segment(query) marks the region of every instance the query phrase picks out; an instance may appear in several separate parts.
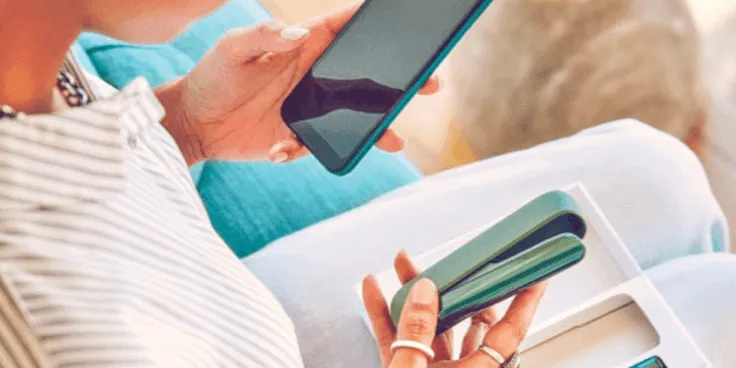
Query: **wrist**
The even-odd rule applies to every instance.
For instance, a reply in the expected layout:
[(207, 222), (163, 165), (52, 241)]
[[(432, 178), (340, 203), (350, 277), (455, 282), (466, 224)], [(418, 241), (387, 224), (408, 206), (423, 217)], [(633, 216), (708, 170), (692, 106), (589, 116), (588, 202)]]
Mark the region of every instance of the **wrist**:
[(202, 145), (196, 129), (196, 121), (189, 116), (186, 109), (183, 105), (182, 96), (185, 86), (185, 77), (174, 80), (156, 88), (155, 92), (158, 98), (165, 110), (166, 114), (161, 124), (169, 133), (175, 141), (183, 155), (187, 165), (192, 166), (205, 159)]

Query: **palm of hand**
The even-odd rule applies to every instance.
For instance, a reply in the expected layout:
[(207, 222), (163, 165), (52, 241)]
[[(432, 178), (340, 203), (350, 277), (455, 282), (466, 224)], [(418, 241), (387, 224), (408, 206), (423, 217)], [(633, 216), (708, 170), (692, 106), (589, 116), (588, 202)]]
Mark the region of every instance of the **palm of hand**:
[[(274, 145), (281, 142), (291, 142), (298, 146), (295, 138), (281, 118), (280, 110), (284, 100), (334, 38), (336, 34), (352, 13), (345, 12), (313, 22), (307, 26), (309, 33), (295, 41), (285, 39), (282, 35), (284, 27), (272, 21), (255, 29), (236, 29), (227, 33), (185, 79), (182, 100), (187, 119), (191, 122), (205, 158), (263, 160)], [(292, 38), (300, 32), (298, 28), (290, 28)], [(291, 152), (295, 156), (306, 152)], [(304, 151), (301, 146), (296, 151)]]
[[(189, 150), (200, 159), (257, 160), (268, 158), (277, 162), (289, 161), (307, 155), (307, 150), (292, 133), (283, 121), (280, 111), (286, 98), (357, 10), (360, 3), (298, 27), (287, 27), (277, 22), (269, 22), (255, 28), (241, 28), (230, 31), (219, 42), (181, 82), (179, 111), (184, 121), (183, 129)], [(382, 135), (376, 144), (378, 148), (390, 152), (401, 151), (405, 140), (389, 128)], [(440, 88), (439, 79), (433, 77), (419, 90), (419, 94), (435, 94)]]

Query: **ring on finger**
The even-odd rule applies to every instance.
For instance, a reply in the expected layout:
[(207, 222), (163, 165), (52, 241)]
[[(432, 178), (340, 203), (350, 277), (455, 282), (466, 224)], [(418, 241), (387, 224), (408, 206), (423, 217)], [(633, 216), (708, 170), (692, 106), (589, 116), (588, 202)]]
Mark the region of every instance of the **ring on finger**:
[(479, 350), (490, 356), (494, 360), (498, 363), (501, 368), (519, 368), (520, 364), (520, 359), (518, 356), (518, 352), (514, 352), (514, 353), (511, 357), (507, 359), (502, 356), (499, 352), (492, 348), (484, 344), (479, 347)]
[(391, 343), (390, 350), (393, 355), (396, 349), (403, 348), (407, 348), (416, 350), (421, 352), (426, 355), (429, 361), (433, 361), (435, 357), (435, 353), (432, 348), (428, 346), (421, 343), (409, 340), (397, 340)]

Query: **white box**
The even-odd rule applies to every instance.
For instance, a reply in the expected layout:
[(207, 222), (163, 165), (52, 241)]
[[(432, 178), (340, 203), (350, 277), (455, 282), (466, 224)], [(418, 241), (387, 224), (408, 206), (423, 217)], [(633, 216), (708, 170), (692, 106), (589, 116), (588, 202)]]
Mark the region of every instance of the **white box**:
[(608, 291), (593, 299), (547, 321), (536, 325), (520, 348), (521, 357), (526, 367), (563, 368), (578, 368), (601, 367), (627, 368), (654, 356), (661, 358), (669, 367), (698, 368), (710, 368), (709, 364), (683, 326), (646, 276), (639, 276)]
[[(525, 368), (537, 368), (532, 362), (541, 354), (545, 354), (545, 344), (557, 343), (574, 337), (581, 332), (573, 327), (583, 326), (593, 334), (605, 323), (614, 322), (618, 325), (637, 325), (637, 318), (647, 316), (659, 341), (652, 346), (646, 347), (643, 354), (631, 356), (630, 366), (642, 360), (647, 354), (660, 356), (671, 367), (697, 368), (710, 367), (689, 335), (656, 290), (646, 278), (638, 264), (582, 185), (577, 184), (565, 189), (578, 203), (589, 228), (583, 241), (587, 249), (586, 258), (572, 268), (552, 278), (545, 296), (541, 303), (527, 339), (522, 348)], [(491, 223), (421, 255), (412, 257), (417, 265), (423, 269), (438, 261), (499, 220)], [(401, 286), (392, 269), (388, 270), (375, 276), (388, 302)], [(577, 355), (584, 360), (596, 355), (604, 358), (607, 350), (600, 347), (590, 350), (590, 355), (579, 354), (580, 345), (574, 345), (564, 352), (557, 351), (559, 357)], [(460, 351), (461, 338), (468, 327), (468, 321), (455, 327), (455, 351)], [(506, 301), (496, 305), (500, 313), (504, 313), (511, 301)], [(646, 341), (645, 329), (641, 331), (641, 342)], [(629, 336), (625, 330), (619, 329), (619, 336)], [(354, 287), (360, 298), (361, 292), (359, 284)], [(597, 367), (609, 367), (616, 366), (606, 363)], [(571, 368), (570, 363), (566, 361), (566, 365), (558, 367)], [(636, 351), (633, 340), (630, 351)], [(619, 353), (628, 351), (619, 346)], [(627, 356), (620, 361), (629, 363)], [(370, 326), (364, 312), (363, 319)], [(641, 313), (632, 312), (640, 309)]]

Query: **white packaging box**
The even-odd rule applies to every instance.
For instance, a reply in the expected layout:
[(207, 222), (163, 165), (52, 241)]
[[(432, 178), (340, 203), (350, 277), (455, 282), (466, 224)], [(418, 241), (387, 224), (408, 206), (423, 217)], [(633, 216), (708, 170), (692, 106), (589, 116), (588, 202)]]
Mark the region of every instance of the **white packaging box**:
[[(520, 350), (525, 368), (629, 367), (651, 356), (658, 355), (669, 367), (697, 368), (711, 367), (688, 333), (644, 274), (633, 257), (583, 186), (577, 183), (565, 189), (578, 203), (588, 228), (584, 241), (587, 251), (585, 259), (572, 268), (553, 277), (538, 310), (526, 341)], [(412, 255), (415, 264), (423, 269), (438, 261), (495, 223), (500, 219), (418, 256)], [(388, 302), (401, 286), (394, 272), (390, 269), (375, 276)], [(468, 321), (454, 327), (456, 351), (460, 351), (461, 339), (468, 327)], [(504, 313), (511, 301), (507, 300), (497, 305), (498, 313)], [(360, 298), (361, 288), (359, 282), (354, 288)], [(361, 311), (365, 324), (370, 326), (365, 313)], [(570, 344), (583, 337), (585, 343)], [(591, 359), (598, 363), (590, 366)]]

